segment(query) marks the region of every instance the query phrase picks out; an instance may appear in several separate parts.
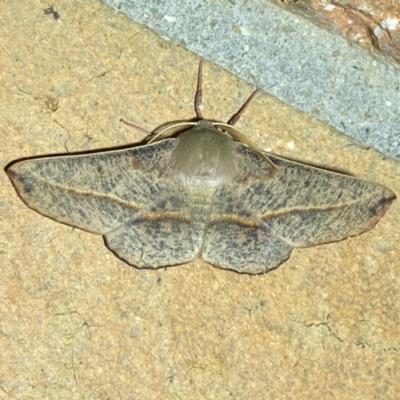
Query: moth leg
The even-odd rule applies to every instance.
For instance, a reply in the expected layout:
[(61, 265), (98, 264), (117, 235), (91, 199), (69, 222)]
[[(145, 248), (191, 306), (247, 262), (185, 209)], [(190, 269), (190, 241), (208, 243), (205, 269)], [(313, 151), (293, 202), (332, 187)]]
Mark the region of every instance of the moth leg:
[(152, 134), (153, 133), (149, 131), (136, 125), (129, 122), (121, 118), (120, 121), (121, 122), (126, 125), (134, 128), (144, 133), (148, 136), (151, 136)]

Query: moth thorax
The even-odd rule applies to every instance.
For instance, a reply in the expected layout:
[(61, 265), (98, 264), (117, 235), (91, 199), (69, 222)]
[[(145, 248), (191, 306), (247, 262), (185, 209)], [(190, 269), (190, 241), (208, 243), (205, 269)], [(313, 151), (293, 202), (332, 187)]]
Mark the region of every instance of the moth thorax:
[(201, 127), (199, 126), (182, 133), (177, 140), (177, 145), (174, 156), (174, 167), (175, 173), (181, 177), (187, 185), (192, 186), (216, 187), (222, 184), (231, 182), (237, 174), (237, 168), (235, 162), (235, 143), (230, 137), (213, 127)]

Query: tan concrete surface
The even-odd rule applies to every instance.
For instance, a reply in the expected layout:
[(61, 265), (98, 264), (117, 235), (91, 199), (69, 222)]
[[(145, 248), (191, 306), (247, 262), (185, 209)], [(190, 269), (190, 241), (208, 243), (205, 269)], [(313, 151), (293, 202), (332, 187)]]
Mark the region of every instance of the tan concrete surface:
[[(29, 210), (20, 200), (4, 172), (0, 176), (0, 355), (0, 399), (396, 399), (400, 393), (400, 272), (399, 225), (400, 201), (396, 201), (378, 225), (368, 233), (342, 242), (294, 251), (290, 260), (271, 273), (261, 276), (245, 276), (217, 269), (198, 261), (188, 265), (153, 271), (138, 271), (116, 258), (105, 248), (101, 237), (62, 225)], [(53, 1), (61, 21), (43, 13), (48, 4), (39, 0), (2, 1), (0, 40), (0, 107), (1, 163), (4, 168), (12, 160), (30, 156), (124, 145), (142, 140), (144, 135), (119, 123), (121, 117), (150, 130), (167, 121), (192, 118), (198, 56), (167, 42), (95, 0)], [(361, 146), (317, 121), (264, 94), (258, 97), (237, 125), (263, 148), (287, 157), (335, 169), (385, 184), (400, 195), (399, 164)], [(250, 86), (213, 65), (205, 63), (203, 115), (226, 122), (252, 90)]]

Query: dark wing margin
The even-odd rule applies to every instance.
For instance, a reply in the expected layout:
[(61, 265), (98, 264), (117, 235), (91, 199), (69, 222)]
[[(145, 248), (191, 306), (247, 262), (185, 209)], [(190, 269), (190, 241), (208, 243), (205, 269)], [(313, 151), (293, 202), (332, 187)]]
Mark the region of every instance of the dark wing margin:
[(349, 237), (358, 235), (373, 228), (382, 217), (396, 197), (393, 191), (382, 185), (349, 176), (320, 169), (278, 158), (273, 158), (273, 162), (278, 166), (279, 172), (273, 185), (266, 183), (264, 190), (271, 194), (275, 193), (277, 199), (274, 205), (268, 210), (264, 208), (259, 215), (264, 224), (294, 247), (306, 247), (345, 239)]

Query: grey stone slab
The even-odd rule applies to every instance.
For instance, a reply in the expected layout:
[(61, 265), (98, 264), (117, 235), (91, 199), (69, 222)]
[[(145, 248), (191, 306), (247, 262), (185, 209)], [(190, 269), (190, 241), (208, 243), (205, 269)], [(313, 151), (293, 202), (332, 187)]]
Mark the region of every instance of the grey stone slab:
[(150, 0), (143, 2), (128, 0), (104, 0), (105, 3), (124, 13), (137, 22), (148, 26), (165, 39), (177, 42), (194, 52), (214, 62), (240, 77), (291, 105), (327, 123), (345, 134), (357, 139), (366, 146), (375, 148), (390, 157), (400, 159), (400, 127), (397, 108), (400, 103), (400, 72), (397, 66), (385, 63), (374, 58), (364, 50), (348, 43), (342, 38), (317, 27), (305, 20), (264, 1), (253, 0), (249, 2), (239, 1), (211, 2), (191, 0), (162, 1)]

